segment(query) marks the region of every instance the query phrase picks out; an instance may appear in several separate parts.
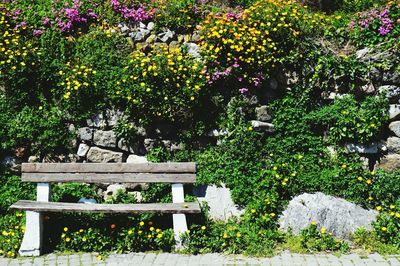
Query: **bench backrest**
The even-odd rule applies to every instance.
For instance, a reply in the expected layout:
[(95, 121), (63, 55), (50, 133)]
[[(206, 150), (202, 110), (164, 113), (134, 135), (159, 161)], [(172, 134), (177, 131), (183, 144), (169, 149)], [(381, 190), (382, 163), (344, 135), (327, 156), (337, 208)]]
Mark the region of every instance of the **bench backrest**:
[(138, 164), (122, 163), (22, 163), (22, 176), (21, 178), (23, 182), (50, 183), (64, 183), (68, 182), (89, 183), (195, 183), (196, 179), (196, 164), (191, 162), (186, 163), (142, 163)]

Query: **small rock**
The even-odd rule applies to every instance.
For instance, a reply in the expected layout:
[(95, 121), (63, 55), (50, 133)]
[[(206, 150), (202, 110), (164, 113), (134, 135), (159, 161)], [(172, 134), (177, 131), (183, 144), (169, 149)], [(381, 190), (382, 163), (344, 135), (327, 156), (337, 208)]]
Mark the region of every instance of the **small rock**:
[(117, 162), (122, 162), (123, 158), (123, 153), (121, 152), (116, 152), (96, 147), (91, 147), (87, 155), (87, 160), (90, 162), (100, 163)]
[(166, 43), (170, 40), (172, 40), (174, 38), (175, 32), (168, 30), (165, 32), (161, 33), (157, 35), (158, 38), (161, 42)]
[(188, 54), (194, 57), (195, 58), (199, 58), (201, 57), (199, 48), (197, 44), (195, 43), (186, 43), (185, 46), (186, 44)]
[(115, 148), (117, 145), (117, 138), (115, 132), (111, 130), (112, 131), (108, 131), (96, 130), (94, 133), (93, 141), (95, 145), (106, 147)]
[(217, 220), (228, 221), (229, 218), (234, 217), (240, 217), (244, 212), (244, 210), (237, 207), (231, 198), (231, 194), (230, 189), (225, 186), (223, 183), (222, 186), (218, 187), (215, 185), (203, 186), (194, 188), (193, 193), (197, 198), (199, 202), (207, 202), (209, 209), (208, 213), (213, 220)]
[(39, 157), (37, 156), (29, 156), (28, 161), (28, 163), (36, 163), (40, 161)]
[(103, 129), (107, 127), (107, 125), (106, 118), (102, 115), (104, 114), (97, 114), (92, 117), (93, 118), (87, 119), (87, 125), (90, 127), (100, 128)]
[(398, 87), (394, 85), (386, 85), (378, 88), (378, 91), (382, 93), (385, 93), (387, 98), (392, 102), (396, 102), (399, 99), (400, 95), (400, 87)]
[(139, 191), (131, 191), (133, 192), (128, 192), (128, 194), (133, 195), (138, 203), (141, 203), (143, 199), (142, 193)]
[(256, 119), (260, 121), (265, 122), (271, 121), (272, 117), (272, 113), (269, 107), (265, 105), (258, 107), (256, 107), (255, 111), (256, 115)]
[(67, 157), (68, 162), (73, 163), (74, 163), (78, 162), (80, 158), (79, 157), (77, 154), (68, 154), (68, 159)]
[(393, 171), (400, 168), (400, 154), (387, 154), (389, 155), (385, 155), (375, 167), (375, 169), (382, 169), (386, 171)]
[(183, 150), (184, 148), (184, 144), (182, 143), (172, 143), (171, 146), (170, 150), (173, 152), (176, 151)]
[(398, 137), (400, 137), (400, 121), (394, 121), (396, 122), (391, 122), (389, 125), (389, 129)]
[(251, 122), (252, 127), (257, 131), (261, 131), (269, 133), (271, 133), (275, 132), (275, 128), (273, 124), (259, 121), (253, 120)]
[(153, 22), (149, 22), (147, 25), (147, 29), (150, 31), (152, 31), (154, 29), (155, 25), (155, 23)]
[(104, 193), (104, 200), (108, 200), (115, 199), (119, 192), (120, 193), (124, 193), (126, 192), (126, 188), (123, 185), (119, 184), (111, 184), (113, 185), (109, 185)]
[(387, 140), (387, 148), (389, 153), (400, 153), (400, 138), (396, 137), (389, 137)]
[(150, 139), (148, 138), (144, 140), (144, 146), (147, 152), (148, 152), (153, 149), (157, 147), (158, 146), (158, 142), (154, 139)]
[(363, 48), (363, 49), (356, 51), (356, 58), (359, 59), (360, 59), (364, 57), (369, 53), (371, 52), (371, 49), (369, 48)]
[(148, 160), (147, 160), (146, 156), (130, 155), (129, 155), (127, 159), (126, 163), (148, 163)]
[(130, 31), (130, 28), (127, 26), (125, 25), (120, 29), (121, 33), (126, 33)]
[(313, 221), (317, 223), (319, 227), (324, 227), (336, 237), (344, 239), (348, 239), (358, 228), (363, 227), (369, 230), (373, 229), (371, 225), (376, 219), (378, 212), (373, 210), (367, 210), (353, 203), (351, 203), (343, 199), (326, 195), (320, 192), (312, 194), (305, 193), (293, 198), (279, 219), (280, 228), (287, 231), (290, 227), (294, 234), (299, 234), (301, 230), (309, 226)]
[(126, 116), (123, 111), (112, 109), (107, 109), (105, 114), (106, 116), (106, 122), (108, 126), (109, 127), (113, 127), (117, 125), (118, 121), (124, 118), (126, 118)]
[(92, 129), (88, 127), (84, 127), (82, 128), (78, 128), (78, 135), (79, 139), (83, 141), (87, 141), (91, 142), (93, 139), (93, 129)]
[(384, 73), (383, 74), (383, 82), (393, 84), (400, 84), (400, 74), (394, 71), (389, 71)]
[(169, 140), (162, 140), (161, 143), (162, 147), (166, 148), (164, 149), (170, 150), (171, 148), (171, 141)]
[(118, 148), (124, 151), (131, 153), (137, 153), (139, 149), (138, 147), (140, 145), (137, 143), (134, 145), (130, 145), (124, 140), (126, 139), (120, 139), (118, 142)]
[(346, 145), (346, 149), (349, 153), (353, 153), (370, 154), (374, 154), (378, 153), (378, 144), (376, 143), (372, 143), (369, 145), (357, 144), (351, 143)]
[(81, 198), (80, 198), (78, 202), (78, 203), (89, 204), (95, 204), (98, 202), (94, 199), (84, 198), (85, 197)]
[(395, 120), (399, 118), (400, 118), (400, 105), (398, 104), (391, 104), (389, 107), (389, 116), (390, 120)]
[(85, 157), (89, 151), (90, 147), (90, 146), (84, 143), (81, 143), (78, 148), (77, 155), (81, 157)]
[(229, 133), (225, 130), (221, 130), (216, 129), (209, 131), (207, 134), (207, 136), (212, 137), (216, 137), (225, 136)]
[(11, 156), (6, 156), (1, 162), (0, 164), (7, 168), (9, 168), (11, 171), (18, 172), (21, 170), (21, 165), (22, 161), (19, 158)]
[(373, 84), (369, 83), (369, 84), (364, 85), (360, 87), (361, 91), (366, 94), (371, 94), (375, 92), (375, 88)]

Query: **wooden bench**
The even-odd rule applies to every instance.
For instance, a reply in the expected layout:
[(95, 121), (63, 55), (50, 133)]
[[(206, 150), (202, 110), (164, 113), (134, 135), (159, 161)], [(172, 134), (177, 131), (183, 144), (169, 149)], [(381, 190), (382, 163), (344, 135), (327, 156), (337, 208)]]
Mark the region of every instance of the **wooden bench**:
[[(25, 234), (19, 252), (23, 256), (40, 256), (42, 249), (42, 236), (43, 228), (42, 217), (44, 212), (91, 212), (114, 213), (173, 213), (173, 227), (176, 241), (179, 245), (179, 235), (187, 230), (186, 213), (201, 213), (199, 203), (184, 203), (184, 193), (183, 184), (195, 183), (196, 175), (196, 163), (150, 163), (140, 164), (118, 163), (25, 163), (22, 167), (22, 182), (37, 182), (37, 201), (21, 200), (12, 205), (10, 209), (26, 211), (26, 225)], [(50, 202), (50, 183), (69, 183), (67, 182), (90, 183), (172, 183), (173, 203), (118, 204), (93, 204)]]

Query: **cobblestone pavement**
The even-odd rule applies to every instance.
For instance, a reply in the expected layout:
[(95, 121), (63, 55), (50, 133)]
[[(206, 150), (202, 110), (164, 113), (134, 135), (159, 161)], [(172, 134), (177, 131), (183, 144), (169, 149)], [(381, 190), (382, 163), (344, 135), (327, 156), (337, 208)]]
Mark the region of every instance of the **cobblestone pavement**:
[(12, 259), (0, 258), (0, 266), (11, 265), (9, 266), (20, 265), (26, 266), (31, 265), (39, 266), (46, 265), (72, 265), (70, 266), (81, 265), (85, 266), (94, 265), (110, 265), (114, 266), (137, 265), (211, 265), (286, 265), (290, 266), (303, 265), (309, 266), (318, 265), (324, 266), (329, 265), (335, 266), (340, 265), (346, 265), (355, 266), (364, 265), (379, 266), (383, 265), (400, 266), (400, 256), (383, 256), (376, 254), (371, 254), (365, 257), (361, 257), (357, 254), (343, 255), (339, 257), (334, 255), (329, 254), (307, 255), (284, 252), (279, 255), (271, 258), (252, 258), (236, 255), (225, 256), (221, 254), (187, 255), (164, 253), (143, 253), (121, 254), (112, 254), (101, 260), (98, 259), (96, 254), (73, 254), (69, 255), (51, 254), (41, 257)]

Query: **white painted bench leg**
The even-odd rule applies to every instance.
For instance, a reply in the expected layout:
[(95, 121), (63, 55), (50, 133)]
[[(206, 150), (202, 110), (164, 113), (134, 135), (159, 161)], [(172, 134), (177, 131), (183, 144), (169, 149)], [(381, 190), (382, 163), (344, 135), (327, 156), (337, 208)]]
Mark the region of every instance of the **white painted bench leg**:
[[(185, 214), (173, 214), (173, 226), (176, 243), (176, 248), (181, 248), (182, 244), (181, 242), (180, 235), (184, 233), (188, 230), (186, 218)], [(184, 191), (183, 184), (172, 184), (172, 191), (173, 203), (184, 203)]]
[[(18, 253), (22, 256), (37, 256), (41, 255), (42, 250), (43, 238), (43, 216), (41, 212), (26, 211), (26, 221), (25, 232), (21, 246)], [(37, 201), (43, 201), (48, 202), (50, 194), (50, 187), (48, 183), (37, 183)]]

